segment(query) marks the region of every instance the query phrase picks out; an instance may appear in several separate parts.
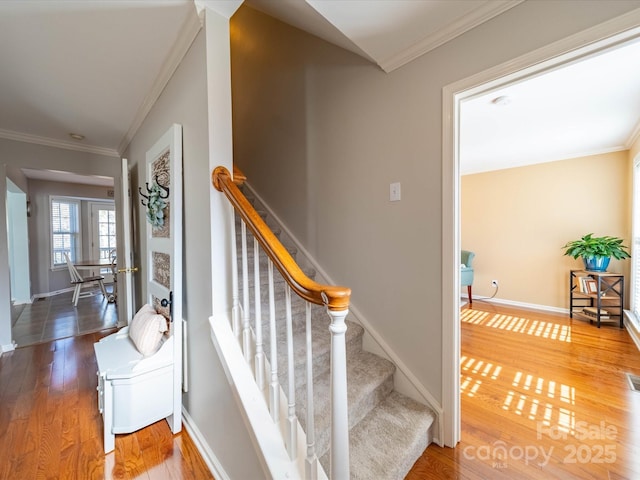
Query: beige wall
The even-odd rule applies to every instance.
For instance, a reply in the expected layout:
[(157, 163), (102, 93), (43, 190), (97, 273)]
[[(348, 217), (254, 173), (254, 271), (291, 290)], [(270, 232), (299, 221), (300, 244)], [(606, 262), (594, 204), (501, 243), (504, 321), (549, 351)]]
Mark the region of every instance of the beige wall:
[[(442, 321), (442, 301), (442, 87), (580, 31), (639, 6), (640, 2), (528, 1), (388, 74), (358, 57), (243, 6), (232, 19), (232, 65), (234, 104), (234, 155), (254, 187), (336, 282), (352, 287), (354, 306), (389, 344), (415, 376), (437, 400), (442, 400)], [(389, 183), (402, 183), (402, 202), (389, 203)]]
[[(494, 278), (500, 282), (497, 299), (539, 306), (568, 309), (568, 269), (582, 267), (582, 262), (563, 255), (562, 245), (585, 234), (621, 236), (629, 246), (630, 210), (628, 184), (628, 151), (618, 152), (463, 176), (461, 180), (461, 247), (476, 252), (474, 263), (475, 277), (473, 290), (476, 296), (491, 296), (495, 290), (489, 285)], [(608, 271), (618, 271), (628, 274), (629, 261), (612, 260)]]

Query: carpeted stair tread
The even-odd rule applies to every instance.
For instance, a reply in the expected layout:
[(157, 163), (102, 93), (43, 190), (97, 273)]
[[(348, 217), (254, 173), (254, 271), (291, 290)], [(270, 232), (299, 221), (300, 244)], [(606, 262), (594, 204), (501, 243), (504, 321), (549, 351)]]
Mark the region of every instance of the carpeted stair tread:
[[(393, 390), (393, 376), (395, 369), (393, 363), (372, 353), (361, 350), (348, 355), (347, 363), (347, 387), (349, 428), (355, 425)], [(314, 417), (316, 436), (316, 454), (320, 457), (328, 450), (330, 435), (330, 372), (326, 371), (323, 375), (314, 376)], [(306, 384), (297, 389), (296, 395), (297, 415), (302, 426), (306, 431)]]
[[(434, 415), (427, 407), (399, 393), (394, 391), (362, 420), (350, 430), (350, 478), (354, 480), (400, 480), (404, 478), (415, 462), (427, 447), (430, 441), (429, 429), (434, 420)], [(330, 472), (330, 457), (328, 452), (319, 459), (325, 470)]]
[[(330, 333), (328, 329), (329, 323), (328, 317), (325, 321), (312, 321), (312, 338), (313, 370), (314, 378), (317, 378), (330, 370)], [(302, 348), (306, 343), (306, 327), (297, 324), (293, 329), (294, 360), (295, 382), (297, 389), (306, 384), (306, 348)], [(288, 361), (286, 353), (286, 328), (277, 328), (278, 372), (279, 382), (286, 392), (288, 389)], [(364, 330), (360, 325), (347, 321), (347, 330), (345, 337), (347, 352), (356, 352), (361, 350)], [(271, 355), (270, 348), (270, 334), (268, 330), (263, 329), (263, 349), (266, 357), (268, 361)]]

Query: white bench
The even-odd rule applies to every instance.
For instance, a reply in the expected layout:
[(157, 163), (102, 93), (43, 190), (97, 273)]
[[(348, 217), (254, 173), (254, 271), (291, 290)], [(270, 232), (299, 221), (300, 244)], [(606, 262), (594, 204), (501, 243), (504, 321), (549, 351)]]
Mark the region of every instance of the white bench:
[(103, 417), (104, 429), (104, 450), (106, 454), (115, 449), (115, 434), (131, 433), (164, 418), (172, 425), (172, 417), (174, 413), (174, 334), (167, 338), (156, 353), (148, 357), (143, 357), (129, 337), (127, 326), (117, 332), (102, 339), (94, 345), (98, 368), (98, 408)]

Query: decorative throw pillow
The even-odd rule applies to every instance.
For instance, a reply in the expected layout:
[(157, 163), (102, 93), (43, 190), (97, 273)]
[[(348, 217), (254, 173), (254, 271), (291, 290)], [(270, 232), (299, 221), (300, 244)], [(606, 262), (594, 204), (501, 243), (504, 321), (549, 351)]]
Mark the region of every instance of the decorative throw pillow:
[(134, 344), (141, 354), (146, 357), (154, 354), (161, 345), (163, 333), (167, 330), (167, 326), (165, 317), (157, 313), (155, 309), (150, 305), (146, 304), (136, 313), (129, 326), (129, 335)]

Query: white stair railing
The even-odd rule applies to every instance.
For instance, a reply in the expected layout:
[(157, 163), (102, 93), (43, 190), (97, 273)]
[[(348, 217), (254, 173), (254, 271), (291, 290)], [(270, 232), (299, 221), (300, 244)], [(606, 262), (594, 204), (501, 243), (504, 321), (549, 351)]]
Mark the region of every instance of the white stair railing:
[[(252, 366), (257, 387), (265, 393), (266, 401), (274, 423), (280, 422), (280, 389), (278, 367), (278, 319), (276, 315), (274, 272), (274, 265), (286, 283), (284, 289), (284, 335), (286, 342), (286, 366), (287, 370), (286, 391), (286, 404), (282, 427), (282, 439), (291, 460), (301, 456), (304, 467), (304, 478), (317, 479), (319, 464), (315, 441), (316, 436), (314, 420), (312, 329), (311, 304), (326, 306), (330, 321), (328, 326), (331, 336), (330, 385), (331, 391), (330, 478), (335, 479), (349, 479), (349, 446), (346, 367), (345, 319), (348, 313), (350, 288), (319, 284), (308, 278), (233, 182), (230, 173), (223, 167), (217, 167), (212, 174), (212, 182), (215, 188), (226, 195), (241, 220), (240, 259), (234, 259), (234, 266), (240, 264), (242, 281), (232, 277), (234, 306), (234, 312), (242, 311), (241, 334), (237, 331), (240, 327), (238, 318), (233, 320), (234, 333), (239, 342), (246, 362)], [(306, 448), (304, 452), (298, 451), (297, 433), (299, 425), (296, 413), (292, 299), (292, 292), (305, 301), (304, 321), (305, 331), (305, 344), (296, 347), (306, 349), (304, 372), (306, 383)], [(269, 317), (269, 359), (265, 358), (262, 333), (262, 306), (260, 260), (260, 253), (266, 256), (268, 272), (267, 278)], [(253, 267), (254, 306), (250, 305), (250, 282), (247, 240), (247, 228), (253, 235)], [(238, 307), (240, 285), (242, 290), (243, 308)], [(237, 252), (234, 237), (232, 252)], [(268, 377), (268, 386), (264, 385), (264, 377)], [(253, 327), (250, 313), (254, 312)]]
[(306, 330), (305, 334), (306, 346), (306, 385), (307, 403), (306, 422), (307, 428), (306, 435), (307, 445), (305, 463), (305, 476), (307, 480), (317, 480), (318, 459), (315, 447), (315, 428), (313, 415), (314, 411), (313, 394), (313, 358), (312, 345), (311, 322), (311, 303), (305, 303), (305, 324)]
[(256, 325), (255, 334), (256, 345), (255, 362), (255, 376), (257, 385), (260, 390), (263, 390), (264, 386), (264, 357), (262, 333), (261, 299), (260, 276), (259, 253), (259, 246), (258, 242), (254, 240), (254, 291), (255, 295), (254, 299), (255, 309), (255, 321)]

